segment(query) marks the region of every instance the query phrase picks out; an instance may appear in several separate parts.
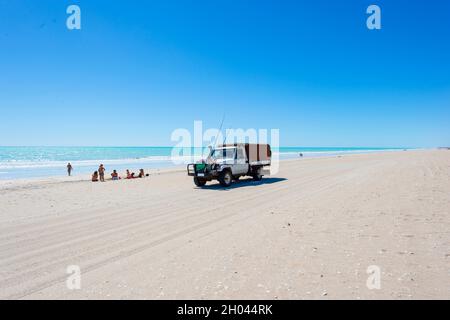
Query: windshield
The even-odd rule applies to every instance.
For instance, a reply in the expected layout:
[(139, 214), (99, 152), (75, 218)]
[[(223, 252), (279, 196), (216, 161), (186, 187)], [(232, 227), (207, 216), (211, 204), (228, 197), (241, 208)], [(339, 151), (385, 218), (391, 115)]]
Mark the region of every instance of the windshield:
[(214, 160), (234, 159), (236, 150), (236, 148), (223, 148), (219, 149), (214, 149), (211, 153), (210, 158)]

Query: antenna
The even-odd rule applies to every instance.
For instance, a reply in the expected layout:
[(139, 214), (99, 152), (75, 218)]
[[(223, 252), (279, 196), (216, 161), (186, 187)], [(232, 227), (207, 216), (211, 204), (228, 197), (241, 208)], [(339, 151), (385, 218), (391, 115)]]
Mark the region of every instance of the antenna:
[(225, 113), (224, 111), (221, 122), (218, 132), (218, 133), (215, 140), (214, 145), (214, 147), (216, 147), (219, 134), (220, 132), (221, 134), (221, 132), (225, 118)]
[(228, 129), (227, 131), (226, 129), (224, 139), (222, 144), (225, 145), (226, 139), (227, 139), (228, 131), (227, 133)]

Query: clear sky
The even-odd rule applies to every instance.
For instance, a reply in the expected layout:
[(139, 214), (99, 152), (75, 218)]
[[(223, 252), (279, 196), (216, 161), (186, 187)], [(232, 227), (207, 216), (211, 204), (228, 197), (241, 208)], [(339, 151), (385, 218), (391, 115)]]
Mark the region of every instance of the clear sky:
[[(248, 0), (145, 1), (61, 0), (0, 0), (0, 145), (67, 145), (122, 146), (171, 145), (170, 134), (176, 128), (192, 129), (194, 120), (204, 120), (204, 127), (218, 127), (223, 113), (226, 117), (224, 127), (243, 128), (279, 128), (282, 146), (329, 146), (430, 147), (450, 144), (450, 0), (398, 0), (282, 1)], [(69, 31), (66, 27), (66, 7), (75, 3), (81, 7), (82, 30)], [(382, 12), (382, 30), (368, 30), (366, 8), (371, 4), (380, 5)]]

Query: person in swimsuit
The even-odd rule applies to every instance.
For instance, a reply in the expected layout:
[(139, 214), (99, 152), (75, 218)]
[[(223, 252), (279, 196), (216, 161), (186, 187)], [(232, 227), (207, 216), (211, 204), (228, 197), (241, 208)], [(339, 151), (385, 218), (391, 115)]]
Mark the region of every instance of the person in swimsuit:
[(99, 180), (98, 178), (99, 174), (98, 176), (98, 171), (95, 171), (92, 176), (92, 182), (98, 182)]
[(68, 162), (67, 167), (68, 176), (71, 176), (71, 171), (72, 173), (73, 168), (70, 162), (69, 164)]
[(100, 180), (101, 182), (105, 182), (104, 173), (105, 175), (105, 169), (102, 163), (99, 167), (98, 171)]
[(113, 170), (113, 173), (111, 173), (112, 180), (119, 180), (119, 178), (118, 174), (116, 170)]

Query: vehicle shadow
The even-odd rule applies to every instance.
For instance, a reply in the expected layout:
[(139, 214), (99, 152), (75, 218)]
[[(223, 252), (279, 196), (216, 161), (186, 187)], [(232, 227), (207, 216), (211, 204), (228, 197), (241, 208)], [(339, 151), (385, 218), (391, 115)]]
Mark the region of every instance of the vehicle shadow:
[(238, 180), (240, 181), (234, 181), (230, 187), (225, 187), (221, 186), (218, 182), (215, 181), (202, 187), (195, 187), (196, 189), (211, 190), (227, 191), (230, 190), (237, 188), (252, 187), (260, 186), (261, 185), (277, 183), (280, 182), (288, 180), (286, 178), (266, 177), (268, 178), (264, 178), (260, 181), (255, 181), (251, 178), (243, 179)]

